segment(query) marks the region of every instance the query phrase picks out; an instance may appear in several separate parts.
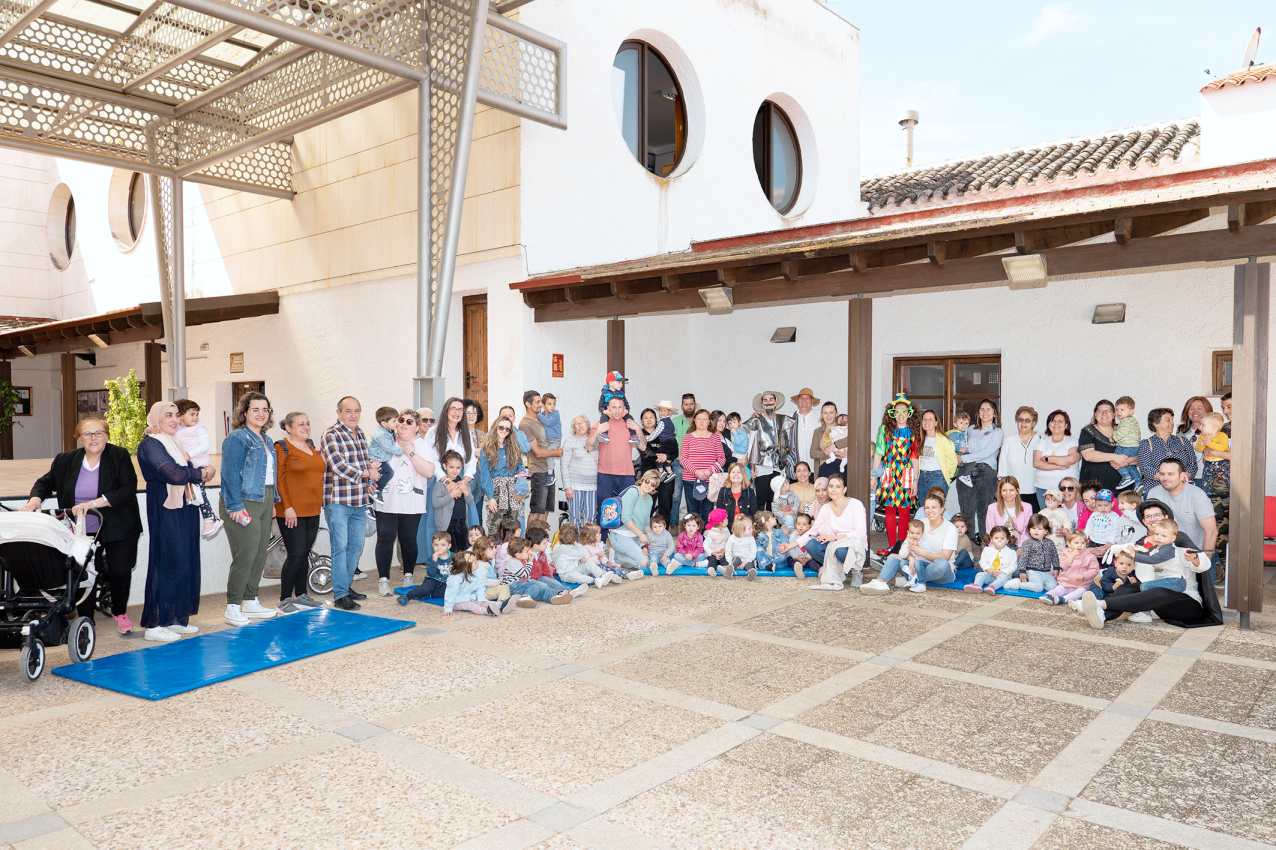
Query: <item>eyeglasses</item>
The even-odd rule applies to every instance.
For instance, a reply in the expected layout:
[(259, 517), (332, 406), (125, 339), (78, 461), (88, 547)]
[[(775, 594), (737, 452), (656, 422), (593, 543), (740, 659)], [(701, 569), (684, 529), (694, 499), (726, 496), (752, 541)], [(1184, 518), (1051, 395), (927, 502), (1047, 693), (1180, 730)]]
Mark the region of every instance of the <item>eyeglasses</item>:
[(495, 430), (499, 433), (509, 433), (511, 429), (509, 426), (498, 426)]
[(108, 432), (99, 430), (97, 431), (89, 431), (81, 432), (80, 436), (85, 439), (90, 439), (105, 438)]
[(433, 423), (437, 420), (436, 419), (431, 417), (426, 417), (421, 419), (422, 422), (429, 423)]
[(1030, 418), (1024, 417), (1016, 419), (1017, 423), (1024, 424), (1030, 424), (1034, 421)]
[(1059, 489), (1064, 492), (1074, 492), (1078, 489), (1073, 486), (1064, 486)]
[(249, 407), (247, 410), (248, 413), (259, 414), (270, 414), (274, 411), (268, 407), (263, 408), (261, 407)]
[(416, 420), (412, 417), (406, 416), (400, 416), (397, 421), (401, 424), (416, 424)]

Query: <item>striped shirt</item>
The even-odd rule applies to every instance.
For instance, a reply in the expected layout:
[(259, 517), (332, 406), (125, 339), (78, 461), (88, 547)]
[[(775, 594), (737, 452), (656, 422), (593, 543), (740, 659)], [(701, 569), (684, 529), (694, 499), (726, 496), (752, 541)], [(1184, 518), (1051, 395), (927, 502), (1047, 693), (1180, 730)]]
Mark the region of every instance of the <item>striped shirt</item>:
[(683, 438), (680, 456), (683, 472), (683, 481), (696, 481), (696, 472), (707, 469), (711, 472), (720, 471), (725, 461), (723, 446), (720, 436), (713, 433), (701, 437), (689, 431)]
[(373, 484), (362, 476), (369, 467), (368, 445), (364, 433), (356, 426), (353, 432), (340, 422), (326, 430), (321, 440), (320, 449), (327, 463), (323, 479), (324, 504), (341, 504), (353, 507), (366, 507), (370, 502), (369, 493)]

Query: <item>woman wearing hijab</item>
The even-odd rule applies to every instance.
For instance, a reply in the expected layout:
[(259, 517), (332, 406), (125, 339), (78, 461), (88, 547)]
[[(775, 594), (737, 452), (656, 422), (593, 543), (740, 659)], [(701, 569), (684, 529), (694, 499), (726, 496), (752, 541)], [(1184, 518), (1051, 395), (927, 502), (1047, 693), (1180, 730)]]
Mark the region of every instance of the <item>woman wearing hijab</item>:
[(201, 480), (201, 470), (194, 466), (174, 436), (180, 424), (175, 403), (162, 401), (152, 405), (147, 417), (147, 434), (138, 446), (137, 457), (147, 488), (147, 524), (149, 531), (148, 569), (145, 586), (145, 598), (141, 621), (147, 640), (169, 642), (197, 632), (198, 628), (189, 624), (189, 617), (198, 612), (200, 589), (200, 566), (199, 537), (201, 521), (193, 485)]

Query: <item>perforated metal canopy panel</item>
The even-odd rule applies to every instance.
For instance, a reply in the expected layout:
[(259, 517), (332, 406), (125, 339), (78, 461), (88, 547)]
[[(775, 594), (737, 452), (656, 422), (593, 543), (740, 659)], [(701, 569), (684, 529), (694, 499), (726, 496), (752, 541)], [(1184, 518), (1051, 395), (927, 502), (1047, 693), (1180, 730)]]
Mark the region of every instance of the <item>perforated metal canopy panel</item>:
[[(0, 144), (184, 179), (288, 197), (292, 194), (291, 138), (295, 133), (430, 81), (435, 127), (446, 128), (460, 96), (471, 0), (23, 0), (0, 0)], [(485, 27), (478, 101), (552, 126), (565, 126), (562, 86), (563, 44), (492, 11)], [(435, 190), (442, 192), (451, 176), (445, 166), (432, 175)]]

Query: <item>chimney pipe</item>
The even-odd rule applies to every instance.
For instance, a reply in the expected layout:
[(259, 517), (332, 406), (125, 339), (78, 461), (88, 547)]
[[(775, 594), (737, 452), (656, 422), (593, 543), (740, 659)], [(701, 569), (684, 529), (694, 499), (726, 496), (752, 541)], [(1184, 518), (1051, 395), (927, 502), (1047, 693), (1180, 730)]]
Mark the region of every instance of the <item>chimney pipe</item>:
[(906, 142), (906, 167), (911, 168), (913, 164), (914, 152), (914, 128), (919, 124), (919, 113), (915, 110), (908, 110), (898, 122), (901, 128), (904, 130)]

